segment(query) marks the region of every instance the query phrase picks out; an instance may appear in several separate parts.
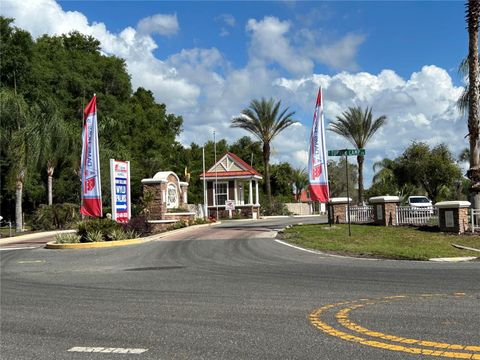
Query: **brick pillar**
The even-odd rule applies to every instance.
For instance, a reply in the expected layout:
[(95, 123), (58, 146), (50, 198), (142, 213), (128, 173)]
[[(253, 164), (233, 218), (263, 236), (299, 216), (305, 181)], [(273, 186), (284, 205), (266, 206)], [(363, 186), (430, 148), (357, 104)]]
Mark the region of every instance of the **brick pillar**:
[(329, 208), (329, 221), (334, 224), (343, 223), (347, 223), (347, 205), (349, 201), (351, 203), (352, 199), (344, 197), (339, 197), (337, 198), (331, 198), (328, 204)]
[(440, 231), (445, 232), (459, 233), (463, 233), (468, 230), (469, 225), (468, 220), (468, 213), (471, 203), (467, 201), (446, 201), (435, 204), (439, 211), (439, 223)]
[(147, 204), (147, 218), (150, 220), (163, 220), (167, 209), (166, 208), (165, 198), (166, 190), (166, 182), (158, 181), (153, 181), (153, 179), (142, 179), (143, 189), (143, 193), (145, 198), (152, 200), (151, 202)]
[(397, 225), (397, 220), (396, 209), (400, 202), (399, 196), (377, 196), (369, 199), (369, 203), (374, 206), (374, 223), (383, 226), (393, 226)]

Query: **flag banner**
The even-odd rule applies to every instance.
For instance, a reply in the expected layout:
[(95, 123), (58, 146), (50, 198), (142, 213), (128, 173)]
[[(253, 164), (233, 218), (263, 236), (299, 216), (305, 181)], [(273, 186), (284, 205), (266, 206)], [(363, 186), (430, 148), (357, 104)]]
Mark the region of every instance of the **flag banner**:
[(121, 223), (127, 223), (131, 217), (130, 187), (130, 161), (121, 161), (113, 159), (110, 159), (110, 168), (111, 190), (112, 212), (112, 219)]
[(82, 183), (81, 194), (81, 206), (80, 210), (81, 214), (92, 217), (102, 217), (102, 207), (101, 190), (100, 169), (97, 120), (96, 97), (95, 95), (84, 110), (84, 121), (82, 135), (81, 179)]
[(309, 184), (310, 198), (314, 201), (322, 202), (323, 203), (328, 202), (329, 196), (327, 162), (327, 156), (325, 138), (325, 134), (323, 108), (323, 97), (322, 90), (320, 87), (318, 94), (313, 119), (312, 132), (311, 130), (309, 149), (308, 167), (309, 175)]

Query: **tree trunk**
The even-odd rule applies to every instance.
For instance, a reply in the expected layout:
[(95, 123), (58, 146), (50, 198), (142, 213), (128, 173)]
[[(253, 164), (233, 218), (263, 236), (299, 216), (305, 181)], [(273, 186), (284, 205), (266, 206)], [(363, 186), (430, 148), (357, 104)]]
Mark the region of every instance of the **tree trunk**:
[(467, 6), (467, 15), (469, 42), (469, 53), (468, 57), (469, 73), (468, 116), (469, 143), (470, 151), (470, 167), (466, 174), (471, 182), (471, 188), (472, 198), (474, 202), (473, 207), (477, 209), (480, 208), (479, 198), (480, 186), (480, 164), (478, 148), (479, 138), (479, 115), (478, 102), (479, 98), (478, 79), (479, 74), (478, 53), (478, 32), (480, 9), (480, 3), (476, 0), (469, 0)]
[(263, 145), (263, 159), (264, 167), (265, 181), (265, 185), (267, 196), (267, 201), (268, 205), (271, 205), (272, 201), (271, 197), (271, 193), (270, 174), (269, 170), (270, 148), (270, 144), (266, 141)]
[(17, 177), (16, 182), (16, 205), (15, 210), (16, 228), (16, 232), (18, 233), (23, 231), (23, 212), (22, 208), (23, 190), (24, 175), (24, 171), (22, 170)]
[(52, 205), (53, 201), (53, 181), (54, 167), (49, 164), (47, 166), (48, 184), (48, 205)]
[(363, 170), (364, 156), (357, 156), (358, 170), (358, 203), (359, 205), (363, 205), (363, 200), (364, 202), (363, 195)]

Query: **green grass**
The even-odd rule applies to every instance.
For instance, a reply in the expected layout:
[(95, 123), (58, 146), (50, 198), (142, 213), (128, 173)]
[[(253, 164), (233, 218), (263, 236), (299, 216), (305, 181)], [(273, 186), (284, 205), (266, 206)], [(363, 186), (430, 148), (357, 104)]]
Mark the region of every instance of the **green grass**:
[(302, 247), (336, 253), (357, 256), (369, 256), (394, 259), (427, 260), (431, 258), (443, 257), (480, 256), (480, 252), (475, 252), (457, 249), (451, 246), (452, 243), (480, 249), (480, 235), (454, 235), (437, 232), (425, 231), (410, 227), (385, 227), (369, 225), (351, 225), (352, 236), (348, 237), (348, 225), (332, 225), (322, 224), (320, 225), (309, 225), (295, 226), (286, 230), (280, 235), (283, 240)]
[[(29, 234), (35, 232), (33, 231), (32, 231), (30, 227), (26, 227), (24, 232), (16, 233), (16, 231), (15, 224), (12, 224), (12, 237), (15, 236), (24, 235)], [(0, 236), (3, 238), (9, 237), (9, 228), (7, 227), (1, 227), (0, 230)]]

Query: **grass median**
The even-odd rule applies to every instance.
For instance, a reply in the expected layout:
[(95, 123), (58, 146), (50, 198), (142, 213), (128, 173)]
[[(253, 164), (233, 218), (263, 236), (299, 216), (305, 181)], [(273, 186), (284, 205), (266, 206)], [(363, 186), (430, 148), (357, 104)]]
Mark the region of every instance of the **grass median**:
[(281, 239), (295, 245), (307, 248), (340, 254), (367, 257), (376, 257), (394, 259), (427, 260), (432, 258), (447, 257), (480, 256), (480, 252), (455, 249), (451, 244), (457, 244), (473, 248), (480, 249), (480, 235), (454, 235), (431, 231), (427, 229), (408, 227), (383, 227), (371, 225), (351, 225), (352, 236), (348, 237), (348, 225), (322, 225), (309, 225), (293, 226), (280, 234)]

